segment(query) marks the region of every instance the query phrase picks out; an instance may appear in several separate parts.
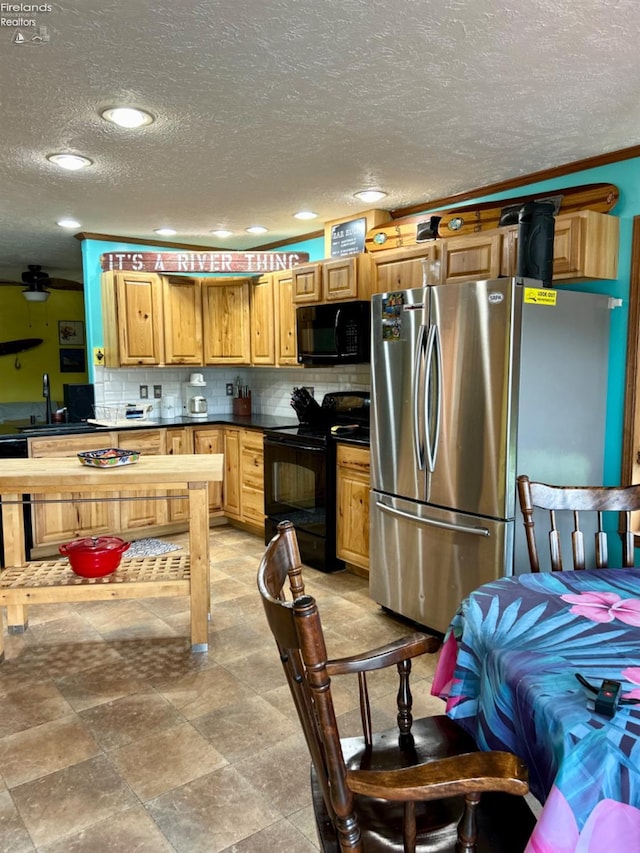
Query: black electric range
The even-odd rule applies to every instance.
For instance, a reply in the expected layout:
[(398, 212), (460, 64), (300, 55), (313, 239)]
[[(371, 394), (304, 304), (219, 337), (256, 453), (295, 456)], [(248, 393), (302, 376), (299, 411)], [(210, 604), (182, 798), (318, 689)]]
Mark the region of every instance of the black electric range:
[(265, 544), (275, 533), (279, 522), (289, 520), (295, 525), (302, 562), (322, 571), (331, 572), (344, 569), (344, 563), (336, 557), (336, 475), (335, 438), (347, 438), (364, 443), (368, 443), (370, 398), (368, 392), (335, 392), (325, 395), (320, 406), (306, 393), (296, 395), (297, 388), (292, 398), (292, 404), (302, 422), (297, 426), (264, 431), (265, 515)]

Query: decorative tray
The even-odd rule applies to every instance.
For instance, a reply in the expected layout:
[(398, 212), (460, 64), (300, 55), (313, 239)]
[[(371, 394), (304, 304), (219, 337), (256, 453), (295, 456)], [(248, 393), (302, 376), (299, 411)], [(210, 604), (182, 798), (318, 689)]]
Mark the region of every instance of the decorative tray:
[(77, 454), (80, 462), (84, 465), (102, 468), (112, 467), (133, 464), (138, 461), (140, 455), (139, 451), (121, 449), (117, 448), (104, 448), (90, 451), (80, 452)]

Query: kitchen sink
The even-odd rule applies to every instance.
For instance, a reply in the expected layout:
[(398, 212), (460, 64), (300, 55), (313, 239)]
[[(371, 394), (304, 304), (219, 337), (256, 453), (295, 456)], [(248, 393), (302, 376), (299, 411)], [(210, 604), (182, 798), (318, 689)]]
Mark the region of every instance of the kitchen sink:
[(27, 436), (44, 435), (58, 435), (71, 434), (81, 432), (100, 432), (101, 428), (95, 425), (81, 422), (81, 423), (47, 424), (32, 424), (23, 426), (17, 428), (20, 433)]

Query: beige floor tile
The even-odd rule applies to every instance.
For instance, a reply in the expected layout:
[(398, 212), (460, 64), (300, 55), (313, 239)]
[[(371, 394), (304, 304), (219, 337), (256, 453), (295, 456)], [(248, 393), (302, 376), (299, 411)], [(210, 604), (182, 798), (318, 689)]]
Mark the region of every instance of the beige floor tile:
[(220, 768), (229, 763), (214, 748), (211, 743), (189, 724), (183, 723), (152, 736), (140, 739), (110, 753), (109, 758), (122, 776), (140, 799), (144, 802)]
[(153, 820), (143, 807), (137, 806), (118, 813), (116, 817), (104, 820), (58, 842), (39, 848), (39, 853), (125, 853), (174, 853), (173, 848), (164, 837)]
[(310, 759), (307, 744), (301, 731), (273, 745), (234, 765), (239, 772), (277, 809), (286, 816), (311, 803), (310, 778)]
[(10, 853), (32, 853), (35, 849), (24, 823), (15, 806), (11, 796), (7, 790), (0, 791), (0, 850)]
[(318, 848), (309, 842), (300, 831), (287, 820), (282, 820), (256, 834), (227, 848), (221, 853), (284, 853), (314, 853)]
[(72, 638), (75, 644), (95, 643), (101, 640), (100, 635), (96, 629), (77, 613), (73, 612), (63, 617), (48, 621), (41, 621), (36, 624), (29, 623), (28, 630), (24, 633), (24, 638), (27, 645), (47, 645), (62, 644)]
[(28, 683), (5, 694), (2, 700), (2, 709), (0, 713), (0, 737), (4, 737), (65, 716), (72, 713), (72, 709), (53, 683), (43, 681), (32, 684)]
[(289, 822), (298, 829), (311, 845), (314, 850), (320, 850), (313, 806), (310, 805), (288, 816)]
[(7, 786), (11, 788), (85, 760), (100, 753), (100, 749), (95, 741), (75, 714), (68, 716), (0, 739), (0, 766)]
[(134, 805), (135, 799), (128, 786), (109, 764), (106, 757), (102, 755), (14, 788), (11, 793), (19, 813), (36, 847), (53, 843), (68, 835), (73, 835)]
[(217, 853), (275, 823), (282, 818), (281, 814), (262, 798), (252, 785), (233, 767), (227, 767), (152, 800), (148, 805), (149, 812), (166, 837), (178, 853)]
[(132, 666), (125, 661), (118, 655), (114, 662), (106, 663), (93, 667), (63, 678), (56, 679), (55, 683), (59, 691), (77, 712), (106, 702), (110, 702), (129, 694), (141, 691), (146, 687), (145, 680), (139, 677)]
[(180, 711), (185, 718), (190, 719), (200, 717), (221, 707), (246, 701), (254, 695), (254, 691), (235, 677), (231, 672), (219, 665), (214, 665), (209, 668), (195, 673), (190, 673), (182, 677), (154, 683), (155, 689)]
[(231, 764), (255, 754), (270, 744), (300, 732), (300, 724), (289, 719), (260, 697), (256, 695), (246, 701), (230, 705), (193, 720), (193, 724), (213, 745)]
[(81, 719), (89, 731), (104, 750), (115, 749), (139, 739), (158, 733), (175, 726), (182, 721), (182, 717), (174, 707), (155, 691), (147, 690), (139, 693), (132, 694), (110, 702), (95, 706), (79, 713)]

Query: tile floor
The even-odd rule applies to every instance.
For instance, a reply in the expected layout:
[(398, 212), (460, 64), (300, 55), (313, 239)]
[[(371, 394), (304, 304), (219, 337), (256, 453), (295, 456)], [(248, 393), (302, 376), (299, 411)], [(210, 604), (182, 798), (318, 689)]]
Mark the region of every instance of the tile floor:
[[(260, 539), (230, 527), (212, 529), (212, 617), (209, 653), (192, 656), (188, 646), (189, 614), (187, 597), (73, 605), (31, 606), (27, 633), (8, 638), (5, 663), (0, 664), (0, 851), (52, 853), (170, 853), (307, 853), (318, 849), (310, 801), (308, 776), (309, 760), (273, 640), (267, 626), (255, 582), (258, 563), (264, 548)], [(409, 632), (406, 626), (386, 615), (368, 598), (366, 581), (346, 572), (328, 576), (310, 569), (305, 572), (307, 590), (317, 597), (332, 657), (364, 650)], [(371, 681), (375, 723), (393, 724), (397, 680), (388, 672)], [(416, 713), (441, 713), (443, 704), (429, 695), (433, 658), (416, 665), (413, 682)], [(349, 680), (334, 689), (341, 720), (355, 734), (359, 717), (356, 686)]]

